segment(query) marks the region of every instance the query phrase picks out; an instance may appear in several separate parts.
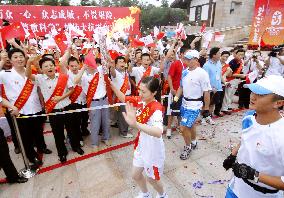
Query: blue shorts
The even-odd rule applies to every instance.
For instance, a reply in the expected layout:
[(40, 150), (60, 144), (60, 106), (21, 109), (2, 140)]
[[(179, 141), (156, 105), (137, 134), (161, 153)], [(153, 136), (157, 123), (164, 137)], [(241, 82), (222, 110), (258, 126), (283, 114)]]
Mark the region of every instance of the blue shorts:
[(180, 112), (181, 116), (181, 120), (180, 125), (183, 126), (190, 128), (192, 127), (199, 115), (200, 111), (199, 109), (197, 110), (187, 109), (182, 106), (181, 105)]
[(238, 198), (234, 193), (230, 187), (228, 187), (227, 190), (225, 198)]

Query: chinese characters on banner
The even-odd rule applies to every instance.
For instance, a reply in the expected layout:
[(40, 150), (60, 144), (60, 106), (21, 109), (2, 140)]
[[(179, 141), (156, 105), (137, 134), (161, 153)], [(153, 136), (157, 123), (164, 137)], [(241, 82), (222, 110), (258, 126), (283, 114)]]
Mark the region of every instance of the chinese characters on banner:
[[(78, 29), (86, 31), (93, 31), (96, 27), (111, 26), (115, 20), (129, 16), (130, 12), (129, 8), (125, 7), (121, 7), (117, 8), (113, 7), (91, 7), (69, 6), (9, 6), (4, 5), (0, 7), (0, 19), (5, 19), (12, 23), (13, 22), (21, 22), (25, 30), (35, 34), (39, 36), (44, 35), (51, 32), (53, 28), (57, 29), (62, 28), (68, 28), (70, 24), (71, 24)], [(131, 16), (135, 19), (135, 22), (129, 30), (130, 35), (140, 34), (139, 21), (139, 14), (135, 14)]]
[(283, 44), (284, 40), (284, 0), (278, 1), (260, 0), (256, 0), (253, 21), (250, 34), (249, 43), (249, 44), (254, 45), (259, 45), (261, 38), (265, 44), (270, 45), (276, 45)]

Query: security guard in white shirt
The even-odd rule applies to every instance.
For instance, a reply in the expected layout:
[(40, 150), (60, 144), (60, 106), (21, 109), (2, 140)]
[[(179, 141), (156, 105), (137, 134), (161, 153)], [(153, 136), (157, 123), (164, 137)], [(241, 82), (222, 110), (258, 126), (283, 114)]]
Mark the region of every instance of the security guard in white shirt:
[(232, 168), (234, 176), (231, 180), (227, 191), (226, 198), (259, 198), (266, 197), (277, 198), (283, 197), (284, 183), (284, 119), (279, 112), (278, 108), (284, 106), (284, 78), (280, 76), (271, 75), (260, 80), (253, 84), (246, 84), (245, 87), (249, 88), (252, 92), (250, 100), (250, 108), (252, 111), (247, 112), (242, 122), (242, 136), (240, 144), (235, 148), (233, 149), (232, 153), (223, 163), (224, 168), (227, 170)]

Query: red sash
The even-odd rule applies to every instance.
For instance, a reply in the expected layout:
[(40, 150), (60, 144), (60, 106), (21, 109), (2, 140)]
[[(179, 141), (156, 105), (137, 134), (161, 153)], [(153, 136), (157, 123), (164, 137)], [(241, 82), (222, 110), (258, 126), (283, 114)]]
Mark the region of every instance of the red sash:
[(8, 99), (5, 92), (4, 86), (5, 85), (1, 84), (1, 94), (2, 98), (3, 98), (7, 100), (8, 100)]
[[(120, 89), (120, 90), (125, 96), (126, 93), (129, 88), (129, 78), (127, 73), (125, 73), (125, 78), (123, 83)], [(120, 102), (118, 98), (116, 96), (115, 98), (115, 103), (116, 103)]]
[[(243, 66), (241, 62), (240, 65), (238, 68), (232, 75), (236, 74), (240, 74), (243, 68)], [(227, 81), (230, 81), (236, 78), (232, 76), (233, 77), (229, 77), (228, 76)]]
[(96, 73), (92, 80), (91, 81), (89, 85), (86, 97), (87, 107), (90, 107), (90, 105), (94, 96), (96, 92), (97, 87), (99, 82), (99, 73)]
[[(144, 107), (140, 115), (136, 117), (137, 121), (138, 122), (143, 124), (147, 123), (150, 118), (156, 110), (158, 110), (163, 111), (163, 107), (159, 102), (155, 101), (151, 102)], [(139, 130), (136, 139), (134, 141), (134, 149), (136, 149), (138, 145), (140, 135), (140, 131)]]
[(162, 95), (166, 95), (167, 94), (169, 89), (169, 85), (167, 80), (165, 80), (163, 85), (162, 94)]
[(74, 89), (74, 92), (70, 95), (69, 99), (71, 100), (71, 104), (72, 103), (76, 102), (77, 99), (80, 95), (82, 91), (82, 87), (78, 85), (76, 85)]
[(33, 90), (34, 85), (32, 81), (29, 79), (28, 78), (20, 94), (14, 104), (18, 109), (18, 110), (22, 109), (22, 108), (25, 104), (30, 96)]
[(106, 91), (108, 99), (109, 104), (112, 104), (113, 102), (112, 97), (113, 99), (113, 95), (110, 83), (108, 74), (104, 74), (104, 80), (106, 84)]
[(54, 108), (56, 106), (57, 102), (53, 101), (52, 98), (56, 96), (62, 96), (66, 87), (68, 79), (68, 76), (64, 74), (60, 73), (58, 79), (57, 84), (52, 94), (48, 100), (49, 101), (46, 101), (45, 105), (46, 113), (50, 113)]
[(230, 67), (229, 64), (225, 64), (222, 68), (222, 77), (224, 75), (227, 70), (228, 67)]
[[(22, 108), (25, 104), (29, 98), (33, 90), (34, 85), (32, 81), (29, 79), (27, 79), (25, 84), (18, 97), (14, 104), (14, 106), (18, 108), (18, 110), (21, 110)], [(6, 95), (4, 86), (2, 83), (1, 87), (2, 97), (6, 99), (7, 101), (8, 99)]]
[(139, 87), (143, 78), (150, 76), (152, 67), (150, 65), (143, 74), (143, 75), (138, 84), (136, 88), (136, 94), (139, 95), (139, 91), (138, 93)]

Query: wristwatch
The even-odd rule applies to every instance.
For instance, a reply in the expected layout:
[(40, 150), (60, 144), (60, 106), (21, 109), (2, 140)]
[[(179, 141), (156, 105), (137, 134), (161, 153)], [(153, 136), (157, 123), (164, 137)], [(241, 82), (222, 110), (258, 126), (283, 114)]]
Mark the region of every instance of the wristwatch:
[(258, 183), (259, 179), (259, 172), (257, 171), (255, 171), (254, 180), (254, 182)]

